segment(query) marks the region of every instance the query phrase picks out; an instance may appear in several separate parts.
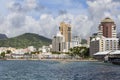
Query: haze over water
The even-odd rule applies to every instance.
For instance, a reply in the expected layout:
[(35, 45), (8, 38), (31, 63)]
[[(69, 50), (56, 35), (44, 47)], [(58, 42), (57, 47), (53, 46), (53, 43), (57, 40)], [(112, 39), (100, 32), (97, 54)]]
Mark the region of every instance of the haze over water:
[(120, 78), (120, 66), (111, 64), (110, 63), (94, 62), (67, 62), (47, 61), (0, 61), (0, 80), (119, 80)]

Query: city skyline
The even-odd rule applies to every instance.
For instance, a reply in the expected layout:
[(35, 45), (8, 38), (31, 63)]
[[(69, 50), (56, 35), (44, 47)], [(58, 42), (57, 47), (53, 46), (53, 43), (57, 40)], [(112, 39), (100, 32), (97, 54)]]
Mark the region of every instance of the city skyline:
[(99, 26), (101, 19), (102, 21), (105, 17), (109, 17), (112, 18), (115, 22), (118, 29), (117, 29), (119, 32), (120, 20), (120, 14), (119, 16), (120, 10), (120, 1), (118, 0), (56, 0), (45, 1), (39, 0), (9, 0), (9, 4), (7, 1), (3, 0), (1, 0), (0, 3), (0, 27), (1, 25), (0, 33), (8, 34), (7, 35), (8, 37), (12, 37), (28, 32), (36, 33), (44, 36), (50, 38), (57, 33), (60, 22), (64, 21), (68, 20), (67, 21), (71, 22), (72, 29), (72, 33), (73, 35), (77, 35), (82, 37), (86, 37), (91, 35), (94, 32), (98, 30), (98, 24)]

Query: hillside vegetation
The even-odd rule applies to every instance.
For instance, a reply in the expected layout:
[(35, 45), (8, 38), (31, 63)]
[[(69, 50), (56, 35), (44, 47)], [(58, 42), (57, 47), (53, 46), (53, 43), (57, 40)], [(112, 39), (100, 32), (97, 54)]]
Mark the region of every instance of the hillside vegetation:
[(48, 45), (51, 44), (52, 41), (50, 41), (52, 40), (45, 37), (41, 36), (37, 34), (29, 33), (25, 33), (25, 34), (15, 37), (2, 40), (0, 40), (0, 47), (10, 47), (21, 48), (25, 48), (29, 46), (33, 46), (37, 48), (38, 48), (44, 45)]

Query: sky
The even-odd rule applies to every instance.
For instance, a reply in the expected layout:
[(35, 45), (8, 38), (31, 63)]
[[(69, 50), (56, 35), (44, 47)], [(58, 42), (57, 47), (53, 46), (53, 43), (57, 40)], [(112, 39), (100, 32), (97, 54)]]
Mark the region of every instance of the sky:
[(0, 0), (0, 33), (5, 34), (9, 37), (13, 37), (26, 33), (35, 33), (46, 37), (51, 38), (55, 35), (56, 35), (59, 30), (59, 26), (60, 22), (64, 21), (72, 25), (72, 35), (75, 36), (79, 36), (83, 38), (87, 38), (88, 37), (92, 34), (97, 32), (98, 30), (98, 26), (103, 19), (107, 17), (109, 17), (113, 19), (114, 20), (117, 27), (117, 32), (120, 32), (120, 0)]

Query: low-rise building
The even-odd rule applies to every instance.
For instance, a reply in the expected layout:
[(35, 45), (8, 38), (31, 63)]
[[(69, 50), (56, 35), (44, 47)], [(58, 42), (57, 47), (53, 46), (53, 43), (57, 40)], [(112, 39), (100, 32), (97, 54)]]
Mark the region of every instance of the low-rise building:
[(118, 50), (118, 42), (119, 42), (118, 38), (106, 38), (102, 36), (100, 37), (101, 36), (97, 37), (96, 37), (91, 40), (90, 45), (90, 54), (92, 57), (94, 53), (106, 51), (117, 50)]
[(72, 47), (81, 46), (81, 38), (78, 36), (73, 36), (72, 41)]

